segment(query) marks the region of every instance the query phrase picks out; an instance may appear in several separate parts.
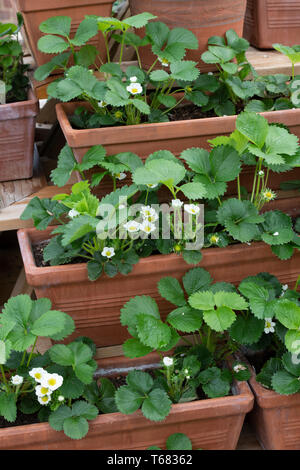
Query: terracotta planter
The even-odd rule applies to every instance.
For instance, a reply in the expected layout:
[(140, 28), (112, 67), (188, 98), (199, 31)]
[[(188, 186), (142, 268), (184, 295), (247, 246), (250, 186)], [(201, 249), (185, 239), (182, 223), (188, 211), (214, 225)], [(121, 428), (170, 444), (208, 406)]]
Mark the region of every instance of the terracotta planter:
[[(103, 145), (106, 149), (108, 155), (129, 151), (137, 154), (144, 160), (154, 151), (165, 149), (170, 151), (177, 155), (187, 148), (199, 147), (211, 149), (207, 140), (222, 135), (228, 135), (234, 131), (237, 116), (231, 116), (197, 119), (163, 123), (154, 123), (126, 126), (107, 127), (92, 129), (77, 130), (72, 128), (68, 116), (72, 115), (78, 106), (88, 106), (84, 103), (73, 103), (60, 103), (56, 105), (57, 117), (67, 142), (73, 150), (77, 160), (81, 161), (86, 152), (94, 145)], [(270, 122), (286, 124), (292, 132), (300, 138), (300, 109), (266, 112), (261, 114)], [(246, 167), (241, 176), (241, 184), (248, 189), (252, 188), (254, 167)], [(269, 178), (271, 189), (276, 189), (280, 188), (280, 183), (287, 180), (287, 173), (271, 173)], [(102, 196), (112, 191), (111, 178), (106, 178), (102, 182), (97, 195)], [(300, 179), (300, 168), (296, 168), (288, 174), (288, 179)], [(228, 194), (236, 194), (236, 183), (228, 183)], [(130, 179), (122, 181), (119, 185), (130, 184)]]
[(26, 101), (0, 105), (0, 181), (7, 181), (28, 178), (32, 177), (33, 171), (33, 157), (35, 130), (35, 120), (39, 110), (39, 103), (31, 88), (28, 93), (28, 100)]
[[(51, 300), (54, 309), (62, 310), (72, 316), (76, 325), (76, 331), (68, 340), (82, 335), (91, 337), (98, 347), (122, 344), (124, 340), (128, 338), (127, 328), (120, 326), (120, 310), (127, 301), (138, 295), (148, 295), (153, 297), (158, 303), (161, 314), (165, 318), (174, 307), (166, 301), (161, 298), (157, 290), (157, 283), (162, 277), (171, 276), (181, 279), (184, 274), (194, 266), (186, 264), (182, 257), (175, 254), (165, 255), (154, 255), (140, 260), (129, 275), (110, 278), (104, 275), (94, 282), (88, 280), (86, 263), (47, 267), (37, 267), (32, 252), (32, 244), (48, 239), (53, 228), (53, 226), (42, 232), (35, 229), (24, 229), (18, 231), (18, 238), (28, 284), (34, 288), (37, 297), (47, 297)], [(280, 261), (271, 251), (270, 247), (261, 242), (250, 245), (244, 244), (233, 245), (225, 248), (211, 248), (203, 250), (203, 259), (199, 265), (208, 270), (215, 281), (225, 281), (237, 284), (246, 276), (255, 275), (259, 272), (269, 272), (277, 276), (282, 283), (287, 283), (293, 286), (299, 274), (300, 251), (296, 252), (290, 260)]]
[(255, 397), (255, 403), (253, 411), (250, 413), (249, 418), (251, 425), (262, 447), (267, 450), (299, 450), (300, 446), (300, 393), (292, 395), (280, 395), (273, 391), (266, 389), (257, 382), (255, 376), (254, 372), (249, 382)]
[[(41, 66), (49, 61), (52, 55), (41, 53), (37, 47), (37, 42), (43, 34), (39, 29), (39, 24), (53, 16), (69, 16), (72, 18), (71, 33), (71, 37), (73, 37), (80, 23), (86, 15), (95, 15), (108, 17), (111, 16), (112, 5), (115, 0), (52, 0), (48, 2), (37, 0), (15, 0), (17, 9), (21, 12), (24, 18), (25, 32), (32, 54), (36, 62), (37, 66)], [(103, 61), (106, 61), (106, 55), (104, 42), (100, 33), (87, 43), (96, 46)]]
[(244, 36), (252, 45), (262, 49), (271, 49), (273, 43), (280, 43), (289, 46), (299, 43), (300, 19), (300, 5), (298, 1), (294, 0), (247, 0), (247, 4), (244, 27)]
[[(201, 54), (207, 50), (207, 45), (208, 39), (212, 36), (223, 36), (228, 29), (234, 29), (240, 37), (242, 36), (246, 4), (246, 0), (228, 0), (225, 2), (222, 0), (129, 0), (131, 13), (134, 15), (147, 11), (157, 16), (157, 20), (166, 24), (171, 29), (177, 27), (181, 27), (192, 31), (198, 40), (199, 46), (198, 50), (188, 50), (185, 59), (197, 61), (202, 72), (206, 72), (217, 69), (214, 64), (207, 64), (201, 61)], [(147, 46), (140, 49), (141, 60), (144, 68), (148, 69), (154, 61), (156, 57), (151, 53), (151, 48)], [(137, 33), (144, 36), (144, 31), (142, 30)]]
[[(253, 395), (247, 383), (243, 382), (235, 382), (232, 389), (234, 396), (212, 399), (207, 399), (186, 403), (173, 405), (170, 414), (163, 422), (153, 422), (146, 420), (140, 411), (128, 416), (117, 413), (100, 415), (94, 420), (89, 422), (89, 432), (83, 440), (71, 440), (62, 432), (55, 431), (46, 423), (0, 429), (0, 450), (7, 450), (145, 450), (150, 446), (158, 446), (165, 449), (165, 443), (170, 434), (177, 432), (186, 433), (191, 440), (194, 449), (200, 448), (211, 450), (234, 450), (237, 444), (245, 416), (253, 407)], [(119, 358), (114, 358), (114, 367), (119, 366)], [(120, 360), (121, 365), (124, 366), (124, 360)]]

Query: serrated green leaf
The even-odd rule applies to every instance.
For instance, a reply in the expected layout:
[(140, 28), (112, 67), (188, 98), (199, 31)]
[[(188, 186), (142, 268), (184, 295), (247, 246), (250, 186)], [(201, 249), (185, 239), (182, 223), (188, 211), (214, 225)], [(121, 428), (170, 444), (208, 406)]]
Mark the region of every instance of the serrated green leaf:
[(265, 322), (253, 316), (250, 316), (246, 318), (240, 315), (238, 315), (235, 321), (231, 326), (229, 331), (230, 337), (236, 341), (241, 344), (252, 344), (258, 342), (264, 330)]
[(192, 444), (190, 440), (185, 434), (181, 433), (175, 433), (168, 437), (167, 441), (166, 442), (166, 449), (169, 450), (192, 450)]
[(192, 308), (200, 310), (209, 311), (215, 308), (215, 302), (214, 295), (212, 292), (208, 291), (204, 291), (202, 292), (197, 292), (193, 294), (190, 296), (188, 301)]
[(37, 44), (40, 51), (44, 53), (51, 54), (56, 54), (61, 53), (65, 51), (69, 48), (69, 44), (62, 38), (57, 36), (51, 35), (46, 35), (48, 36), (43, 36), (39, 39)]
[(128, 386), (121, 386), (116, 392), (115, 396), (115, 400), (119, 411), (126, 415), (131, 414), (138, 410), (143, 403), (144, 397), (137, 391), (132, 389)]
[(214, 310), (205, 311), (203, 314), (204, 321), (215, 331), (220, 332), (227, 330), (232, 324), (236, 320), (236, 316), (232, 309), (225, 307), (221, 306)]
[(189, 270), (183, 277), (182, 279), (184, 287), (188, 295), (190, 295), (200, 290), (205, 290), (211, 285), (212, 279), (210, 273), (206, 270), (202, 268), (197, 267)]
[(298, 379), (284, 370), (276, 371), (272, 378), (272, 386), (275, 391), (280, 394), (284, 395), (288, 395), (293, 394), (299, 392), (300, 388), (300, 383)]
[(4, 417), (8, 422), (14, 422), (16, 419), (17, 414), (16, 399), (15, 395), (11, 393), (7, 394), (9, 393), (2, 392), (1, 394), (0, 392), (0, 415)]
[(56, 34), (61, 36), (68, 37), (70, 33), (71, 23), (71, 18), (67, 16), (55, 16), (49, 18), (45, 21), (40, 24), (39, 28), (41, 32), (48, 34)]
[(202, 325), (202, 314), (197, 310), (191, 308), (186, 306), (175, 309), (171, 312), (167, 317), (166, 321), (169, 323), (177, 330), (188, 333), (196, 331), (200, 329)]
[(141, 314), (138, 315), (136, 329), (137, 327), (138, 336), (142, 343), (154, 349), (159, 349), (165, 346), (170, 342), (171, 338), (171, 331), (169, 327), (160, 320), (157, 319), (149, 315)]
[(250, 113), (244, 112), (239, 114), (236, 121), (236, 127), (238, 131), (249, 139), (253, 143), (258, 147), (261, 148), (265, 142), (269, 129), (268, 123), (266, 119), (260, 115), (255, 113)]
[(169, 413), (171, 409), (171, 401), (168, 396), (166, 392), (160, 389), (154, 389), (149, 393), (147, 397), (144, 401), (142, 405), (142, 412), (146, 418), (152, 421), (160, 421), (164, 420)]
[(158, 289), (161, 296), (170, 302), (175, 305), (180, 306), (184, 305), (186, 302), (183, 290), (178, 280), (174, 278), (170, 277), (165, 277), (160, 280), (158, 284)]

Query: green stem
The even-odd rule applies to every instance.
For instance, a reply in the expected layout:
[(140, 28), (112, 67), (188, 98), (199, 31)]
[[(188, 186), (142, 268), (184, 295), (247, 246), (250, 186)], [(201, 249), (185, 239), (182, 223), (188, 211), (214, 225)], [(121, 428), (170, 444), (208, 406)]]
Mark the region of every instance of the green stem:
[(35, 348), (37, 342), (38, 336), (36, 336), (34, 343), (32, 347), (32, 349), (29, 356), (27, 363), (27, 367), (29, 367), (30, 362)]
[(9, 390), (9, 385), (6, 378), (3, 366), (4, 365), (0, 364), (0, 368), (3, 378), (4, 383), (6, 387), (6, 391), (9, 392), (10, 388)]
[(107, 56), (107, 62), (111, 62), (109, 48), (107, 37), (107, 35), (108, 34), (104, 33), (103, 34), (105, 45)]
[(256, 182), (258, 170), (259, 161), (257, 161), (255, 171), (253, 185), (251, 197), (251, 202), (253, 202), (255, 191), (256, 186)]
[(300, 275), (299, 275), (295, 285), (294, 290), (297, 291), (299, 283), (300, 283)]
[(240, 178), (239, 174), (237, 178), (238, 194), (238, 199), (241, 200), (241, 193), (240, 182)]

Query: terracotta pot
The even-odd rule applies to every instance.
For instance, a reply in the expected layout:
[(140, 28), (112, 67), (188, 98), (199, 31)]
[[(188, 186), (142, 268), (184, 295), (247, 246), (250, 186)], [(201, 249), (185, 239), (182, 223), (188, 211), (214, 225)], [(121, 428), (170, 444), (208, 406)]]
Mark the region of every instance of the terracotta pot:
[(34, 140), (35, 134), (35, 122), (39, 109), (39, 103), (33, 91), (29, 88), (28, 96), (28, 100), (24, 101), (0, 105), (0, 181), (8, 181), (28, 178), (32, 177), (33, 171)]
[(280, 395), (273, 391), (265, 388), (258, 383), (254, 371), (249, 383), (255, 396), (255, 403), (253, 411), (249, 415), (250, 423), (262, 447), (267, 450), (299, 450), (300, 446), (300, 393), (292, 395)]
[[(129, 0), (130, 8), (132, 15), (139, 14), (146, 11), (157, 16), (157, 20), (166, 24), (171, 29), (177, 27), (181, 27), (192, 31), (198, 40), (199, 46), (198, 50), (188, 50), (185, 59), (199, 62), (199, 66), (202, 72), (206, 72), (216, 70), (215, 64), (207, 64), (201, 61), (201, 54), (207, 50), (207, 45), (208, 39), (212, 36), (223, 36), (228, 29), (234, 29), (240, 37), (243, 32), (244, 18), (246, 6), (246, 0), (228, 0), (225, 2), (222, 0)], [(151, 53), (151, 47), (147, 46), (139, 49), (143, 68), (149, 69), (156, 57)], [(138, 30), (137, 33), (144, 37), (145, 30)]]
[(289, 46), (299, 43), (300, 19), (300, 5), (298, 1), (292, 0), (247, 0), (247, 4), (244, 27), (244, 36), (252, 45), (262, 49), (271, 49), (273, 43), (280, 43)]
[[(88, 280), (86, 263), (65, 265), (49, 267), (37, 267), (32, 252), (32, 245), (49, 238), (53, 226), (42, 232), (35, 229), (23, 229), (18, 231), (18, 238), (28, 284), (34, 288), (37, 298), (47, 297), (51, 300), (54, 309), (64, 311), (72, 316), (76, 325), (76, 332), (67, 340), (70, 341), (77, 336), (89, 336), (98, 346), (107, 346), (121, 344), (129, 337), (127, 329), (120, 324), (120, 310), (127, 301), (138, 295), (148, 295), (153, 297), (157, 302), (163, 318), (175, 307), (161, 298), (157, 290), (157, 284), (160, 279), (167, 276), (172, 276), (180, 280), (185, 273), (194, 266), (186, 264), (182, 257), (175, 254), (163, 255), (154, 255), (140, 260), (131, 273), (125, 276), (119, 274), (112, 279), (103, 274), (98, 280), (93, 282)], [(244, 244), (231, 245), (225, 248), (211, 248), (202, 250), (203, 256), (200, 266), (208, 270), (215, 281), (224, 281), (238, 284), (245, 276), (255, 275), (259, 272), (269, 272), (277, 276), (282, 283), (287, 283), (293, 286), (299, 274), (300, 251), (297, 251), (291, 259), (281, 262), (271, 251), (270, 247), (262, 242), (250, 245)]]
[[(234, 131), (237, 116), (230, 116), (188, 120), (163, 123), (154, 123), (126, 126), (107, 127), (92, 129), (77, 130), (72, 128), (68, 116), (72, 115), (78, 106), (89, 107), (84, 103), (70, 102), (72, 103), (60, 103), (56, 105), (57, 117), (67, 142), (74, 152), (76, 159), (80, 162), (87, 151), (94, 145), (103, 145), (106, 149), (108, 155), (129, 151), (137, 154), (144, 160), (154, 151), (165, 149), (170, 151), (177, 155), (187, 148), (199, 147), (211, 149), (207, 140), (222, 135), (228, 135)], [(300, 109), (266, 112), (261, 114), (270, 122), (286, 124), (294, 134), (300, 138)], [(241, 184), (249, 190), (252, 188), (254, 167), (245, 167), (241, 177)], [(269, 179), (271, 189), (279, 189), (280, 183), (287, 180), (287, 173), (271, 173)], [(112, 180), (108, 177), (101, 182), (97, 195), (101, 197), (112, 191)], [(288, 175), (288, 179), (300, 179), (300, 168), (294, 168)], [(228, 195), (236, 194), (236, 183), (228, 183)], [(130, 183), (129, 179), (122, 181), (119, 186)]]
[[(111, 16), (112, 5), (115, 0), (52, 0), (48, 2), (37, 0), (15, 0), (17, 9), (21, 12), (24, 18), (25, 33), (33, 56), (38, 67), (48, 62), (53, 55), (45, 54), (38, 50), (37, 43), (40, 38), (43, 34), (39, 29), (39, 25), (44, 21), (53, 16), (69, 16), (72, 18), (71, 33), (71, 37), (74, 36), (79, 25), (86, 15), (95, 15), (107, 17)], [(104, 41), (100, 33), (87, 43), (97, 47), (103, 61), (105, 62), (106, 56)]]
[[(153, 422), (146, 420), (140, 410), (131, 415), (125, 415), (118, 413), (100, 415), (94, 420), (89, 422), (89, 432), (83, 440), (71, 440), (62, 432), (55, 431), (46, 423), (0, 429), (0, 450), (145, 450), (150, 446), (158, 446), (164, 449), (167, 438), (172, 434), (178, 432), (187, 434), (191, 440), (194, 449), (223, 450), (234, 450), (237, 444), (245, 416), (253, 407), (253, 395), (247, 383), (243, 382), (235, 382), (232, 389), (233, 396), (211, 399), (207, 399), (186, 403), (173, 405), (170, 414), (163, 422)], [(114, 358), (114, 366), (119, 367), (119, 358)], [(124, 365), (124, 359), (120, 364)]]

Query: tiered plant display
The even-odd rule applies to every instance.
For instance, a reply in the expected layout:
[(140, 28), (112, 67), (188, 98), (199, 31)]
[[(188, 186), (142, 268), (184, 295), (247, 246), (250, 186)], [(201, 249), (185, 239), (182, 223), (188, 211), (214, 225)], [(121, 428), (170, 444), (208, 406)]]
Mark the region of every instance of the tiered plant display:
[[(258, 269), (266, 269), (288, 283), (294, 282), (298, 275), (299, 246), (298, 223), (282, 211), (273, 210), (262, 213), (262, 208), (277, 196), (269, 187), (269, 168), (288, 169), (298, 162), (298, 139), (284, 128), (270, 124), (261, 116), (254, 113), (242, 113), (237, 120), (237, 128), (231, 136), (215, 140), (211, 152), (198, 148), (187, 149), (177, 158), (168, 151), (159, 151), (149, 156), (144, 165), (137, 155), (127, 152), (106, 158), (104, 147), (94, 146), (78, 165), (68, 145), (60, 155), (58, 167), (52, 174), (53, 181), (62, 186), (73, 170), (82, 171), (97, 166), (103, 171), (95, 173), (93, 183), (99, 182), (106, 172), (112, 173), (113, 184), (117, 183), (115, 174), (131, 173), (133, 184), (117, 189), (100, 200), (92, 195), (89, 183), (85, 181), (74, 184), (71, 195), (65, 194), (57, 195), (51, 200), (34, 198), (23, 213), (22, 220), (33, 219), (36, 229), (20, 230), (18, 236), (28, 282), (33, 286), (38, 297), (47, 295), (56, 306), (72, 315), (76, 324), (76, 334), (89, 336), (100, 346), (120, 343), (127, 336), (119, 321), (119, 312), (123, 302), (138, 294), (154, 294), (159, 279), (171, 272), (179, 279), (188, 269), (188, 264), (198, 264), (210, 270), (214, 279), (237, 283), (247, 274), (255, 274)], [(159, 204), (158, 191), (163, 185), (171, 211), (168, 239), (164, 239), (162, 213), (148, 204)], [(243, 161), (256, 166), (251, 192), (241, 187), (239, 177)], [(44, 252), (44, 265), (37, 266), (32, 253), (32, 245), (48, 240)], [(228, 181), (235, 181), (237, 197), (224, 197)], [(201, 228), (204, 241), (204, 249), (198, 244), (191, 247), (191, 242), (196, 243), (195, 232)], [(182, 207), (192, 223), (189, 233), (185, 227), (187, 220), (182, 218)], [(200, 202), (205, 204), (205, 219), (201, 220)], [(160, 307), (163, 314), (167, 312), (169, 305), (163, 302)], [(54, 230), (48, 224), (58, 221), (61, 225)], [(86, 261), (78, 264), (71, 264), (74, 259)], [(239, 264), (232, 263), (232, 259), (239, 259)], [(131, 212), (135, 206), (137, 213)], [(181, 160), (187, 164), (187, 170)]]

